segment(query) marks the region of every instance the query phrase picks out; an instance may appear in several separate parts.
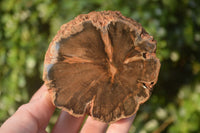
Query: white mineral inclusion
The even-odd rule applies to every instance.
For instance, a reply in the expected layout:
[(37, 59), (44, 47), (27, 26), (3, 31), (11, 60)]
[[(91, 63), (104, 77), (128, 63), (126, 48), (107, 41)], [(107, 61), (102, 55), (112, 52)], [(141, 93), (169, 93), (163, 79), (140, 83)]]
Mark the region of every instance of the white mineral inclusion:
[(60, 48), (60, 43), (59, 42), (55, 42), (55, 44), (51, 46), (51, 51), (50, 52), (52, 56), (51, 59), (52, 57), (51, 62), (51, 64), (46, 64), (45, 67), (47, 75), (46, 79), (47, 77), (47, 80), (50, 80), (49, 73), (50, 69), (53, 67), (53, 63), (54, 65), (57, 61), (57, 58), (59, 54), (58, 52)]
[(55, 45), (57, 45), (55, 47), (57, 52), (60, 48), (60, 43), (58, 42), (57, 41)]
[(46, 79), (47, 77), (47, 80), (50, 80), (49, 73), (50, 69), (53, 67), (53, 64), (46, 64), (45, 67), (47, 75)]
[(56, 43), (52, 45), (51, 48), (50, 52), (52, 56), (51, 58), (52, 58), (51, 62), (53, 65), (56, 61), (57, 63), (57, 58), (59, 53), (58, 52), (60, 48), (60, 43), (58, 42), (54, 42)]

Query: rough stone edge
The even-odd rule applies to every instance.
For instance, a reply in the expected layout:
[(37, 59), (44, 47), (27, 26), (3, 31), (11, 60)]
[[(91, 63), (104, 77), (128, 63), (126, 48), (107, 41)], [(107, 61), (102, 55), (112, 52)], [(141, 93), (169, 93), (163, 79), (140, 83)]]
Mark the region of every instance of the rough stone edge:
[[(127, 24), (131, 28), (130, 31), (136, 31), (136, 35), (141, 37), (143, 41), (150, 41), (156, 45), (157, 42), (155, 41), (153, 37), (148, 34), (141, 25), (141, 24), (130, 18), (128, 18), (124, 16), (118, 11), (102, 11), (98, 12), (94, 11), (87, 14), (83, 14), (79, 15), (74, 19), (62, 25), (60, 29), (49, 45), (48, 49), (45, 55), (45, 59), (44, 64), (54, 64), (58, 61), (57, 60), (51, 61), (50, 56), (53, 55), (53, 58), (57, 59), (56, 58), (58, 55), (58, 53), (54, 53), (57, 51), (51, 51), (51, 47), (61, 40), (62, 38), (66, 38), (70, 37), (70, 36), (80, 32), (84, 29), (82, 23), (87, 21), (92, 23), (97, 29), (107, 29), (109, 24), (112, 22), (114, 23), (120, 21)], [(142, 101), (138, 102), (136, 108), (135, 112), (127, 116), (126, 117), (123, 113), (119, 118), (113, 119), (113, 121), (108, 122), (111, 123), (116, 122), (116, 121), (121, 119), (130, 117), (134, 115), (138, 110), (140, 105), (147, 101), (149, 99), (150, 95), (151, 94), (147, 93), (147, 98)], [(46, 74), (45, 70), (45, 66), (44, 68), (43, 75), (43, 79), (49, 90), (50, 95), (52, 100), (52, 102), (55, 106), (54, 102), (55, 100), (55, 92), (53, 92), (53, 87), (49, 88), (51, 87), (48, 84), (52, 81), (48, 80), (45, 76)], [(76, 117), (80, 117), (85, 115), (75, 114), (73, 112), (73, 110), (69, 110), (63, 107), (58, 107), (57, 105), (57, 107), (66, 111), (70, 114)], [(103, 120), (93, 117), (93, 119), (104, 122)], [(157, 81), (158, 77), (159, 76), (154, 80)], [(158, 65), (159, 65), (160, 68), (160, 62)], [(159, 59), (156, 60), (159, 61)], [(159, 74), (159, 69), (158, 72)]]

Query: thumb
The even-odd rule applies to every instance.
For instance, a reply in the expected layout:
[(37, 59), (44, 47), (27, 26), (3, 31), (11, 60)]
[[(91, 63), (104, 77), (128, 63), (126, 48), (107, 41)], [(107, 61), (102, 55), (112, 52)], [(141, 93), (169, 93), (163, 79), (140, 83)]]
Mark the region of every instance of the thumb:
[(45, 129), (48, 124), (49, 120), (53, 113), (55, 108), (52, 103), (46, 86), (44, 84), (35, 94), (30, 102), (19, 107), (18, 109), (13, 116), (12, 116), (1, 126), (0, 131), (1, 132), (6, 132), (25, 133), (34, 133), (38, 132), (45, 131)]

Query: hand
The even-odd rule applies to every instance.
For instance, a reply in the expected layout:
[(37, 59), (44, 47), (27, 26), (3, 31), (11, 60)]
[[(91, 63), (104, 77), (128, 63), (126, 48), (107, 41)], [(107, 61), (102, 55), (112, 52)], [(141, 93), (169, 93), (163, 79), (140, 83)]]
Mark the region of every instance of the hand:
[[(46, 131), (45, 130), (52, 115), (55, 109), (54, 105), (52, 103), (46, 86), (44, 84), (33, 96), (29, 102), (29, 103), (23, 105), (19, 107), (17, 111), (1, 126), (0, 131), (2, 133), (46, 133)], [(90, 117), (88, 117), (81, 130), (80, 129), (84, 119), (84, 117), (77, 118), (70, 115), (66, 112), (62, 111), (52, 131), (52, 133), (75, 133), (80, 131), (82, 133), (103, 133), (107, 131), (107, 133), (127, 133), (133, 121), (135, 116), (117, 121), (109, 126), (105, 123), (94, 120)]]

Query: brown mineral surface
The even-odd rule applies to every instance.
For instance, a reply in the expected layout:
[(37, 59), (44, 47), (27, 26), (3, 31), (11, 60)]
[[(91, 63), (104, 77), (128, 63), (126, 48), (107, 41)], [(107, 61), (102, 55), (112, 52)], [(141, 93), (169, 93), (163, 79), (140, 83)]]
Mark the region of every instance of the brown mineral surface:
[(140, 104), (144, 103), (150, 97), (152, 88), (157, 81), (160, 68), (160, 62), (156, 55), (156, 41), (143, 29), (141, 25), (134, 20), (123, 16), (119, 11), (103, 11), (101, 12), (92, 12), (88, 14), (83, 14), (78, 16), (73, 20), (61, 26), (59, 31), (50, 44), (45, 56), (43, 78), (49, 90), (54, 105), (68, 112), (72, 115), (78, 117), (88, 114), (93, 118), (107, 123), (114, 122), (120, 119), (129, 117), (135, 114), (139, 108)]

